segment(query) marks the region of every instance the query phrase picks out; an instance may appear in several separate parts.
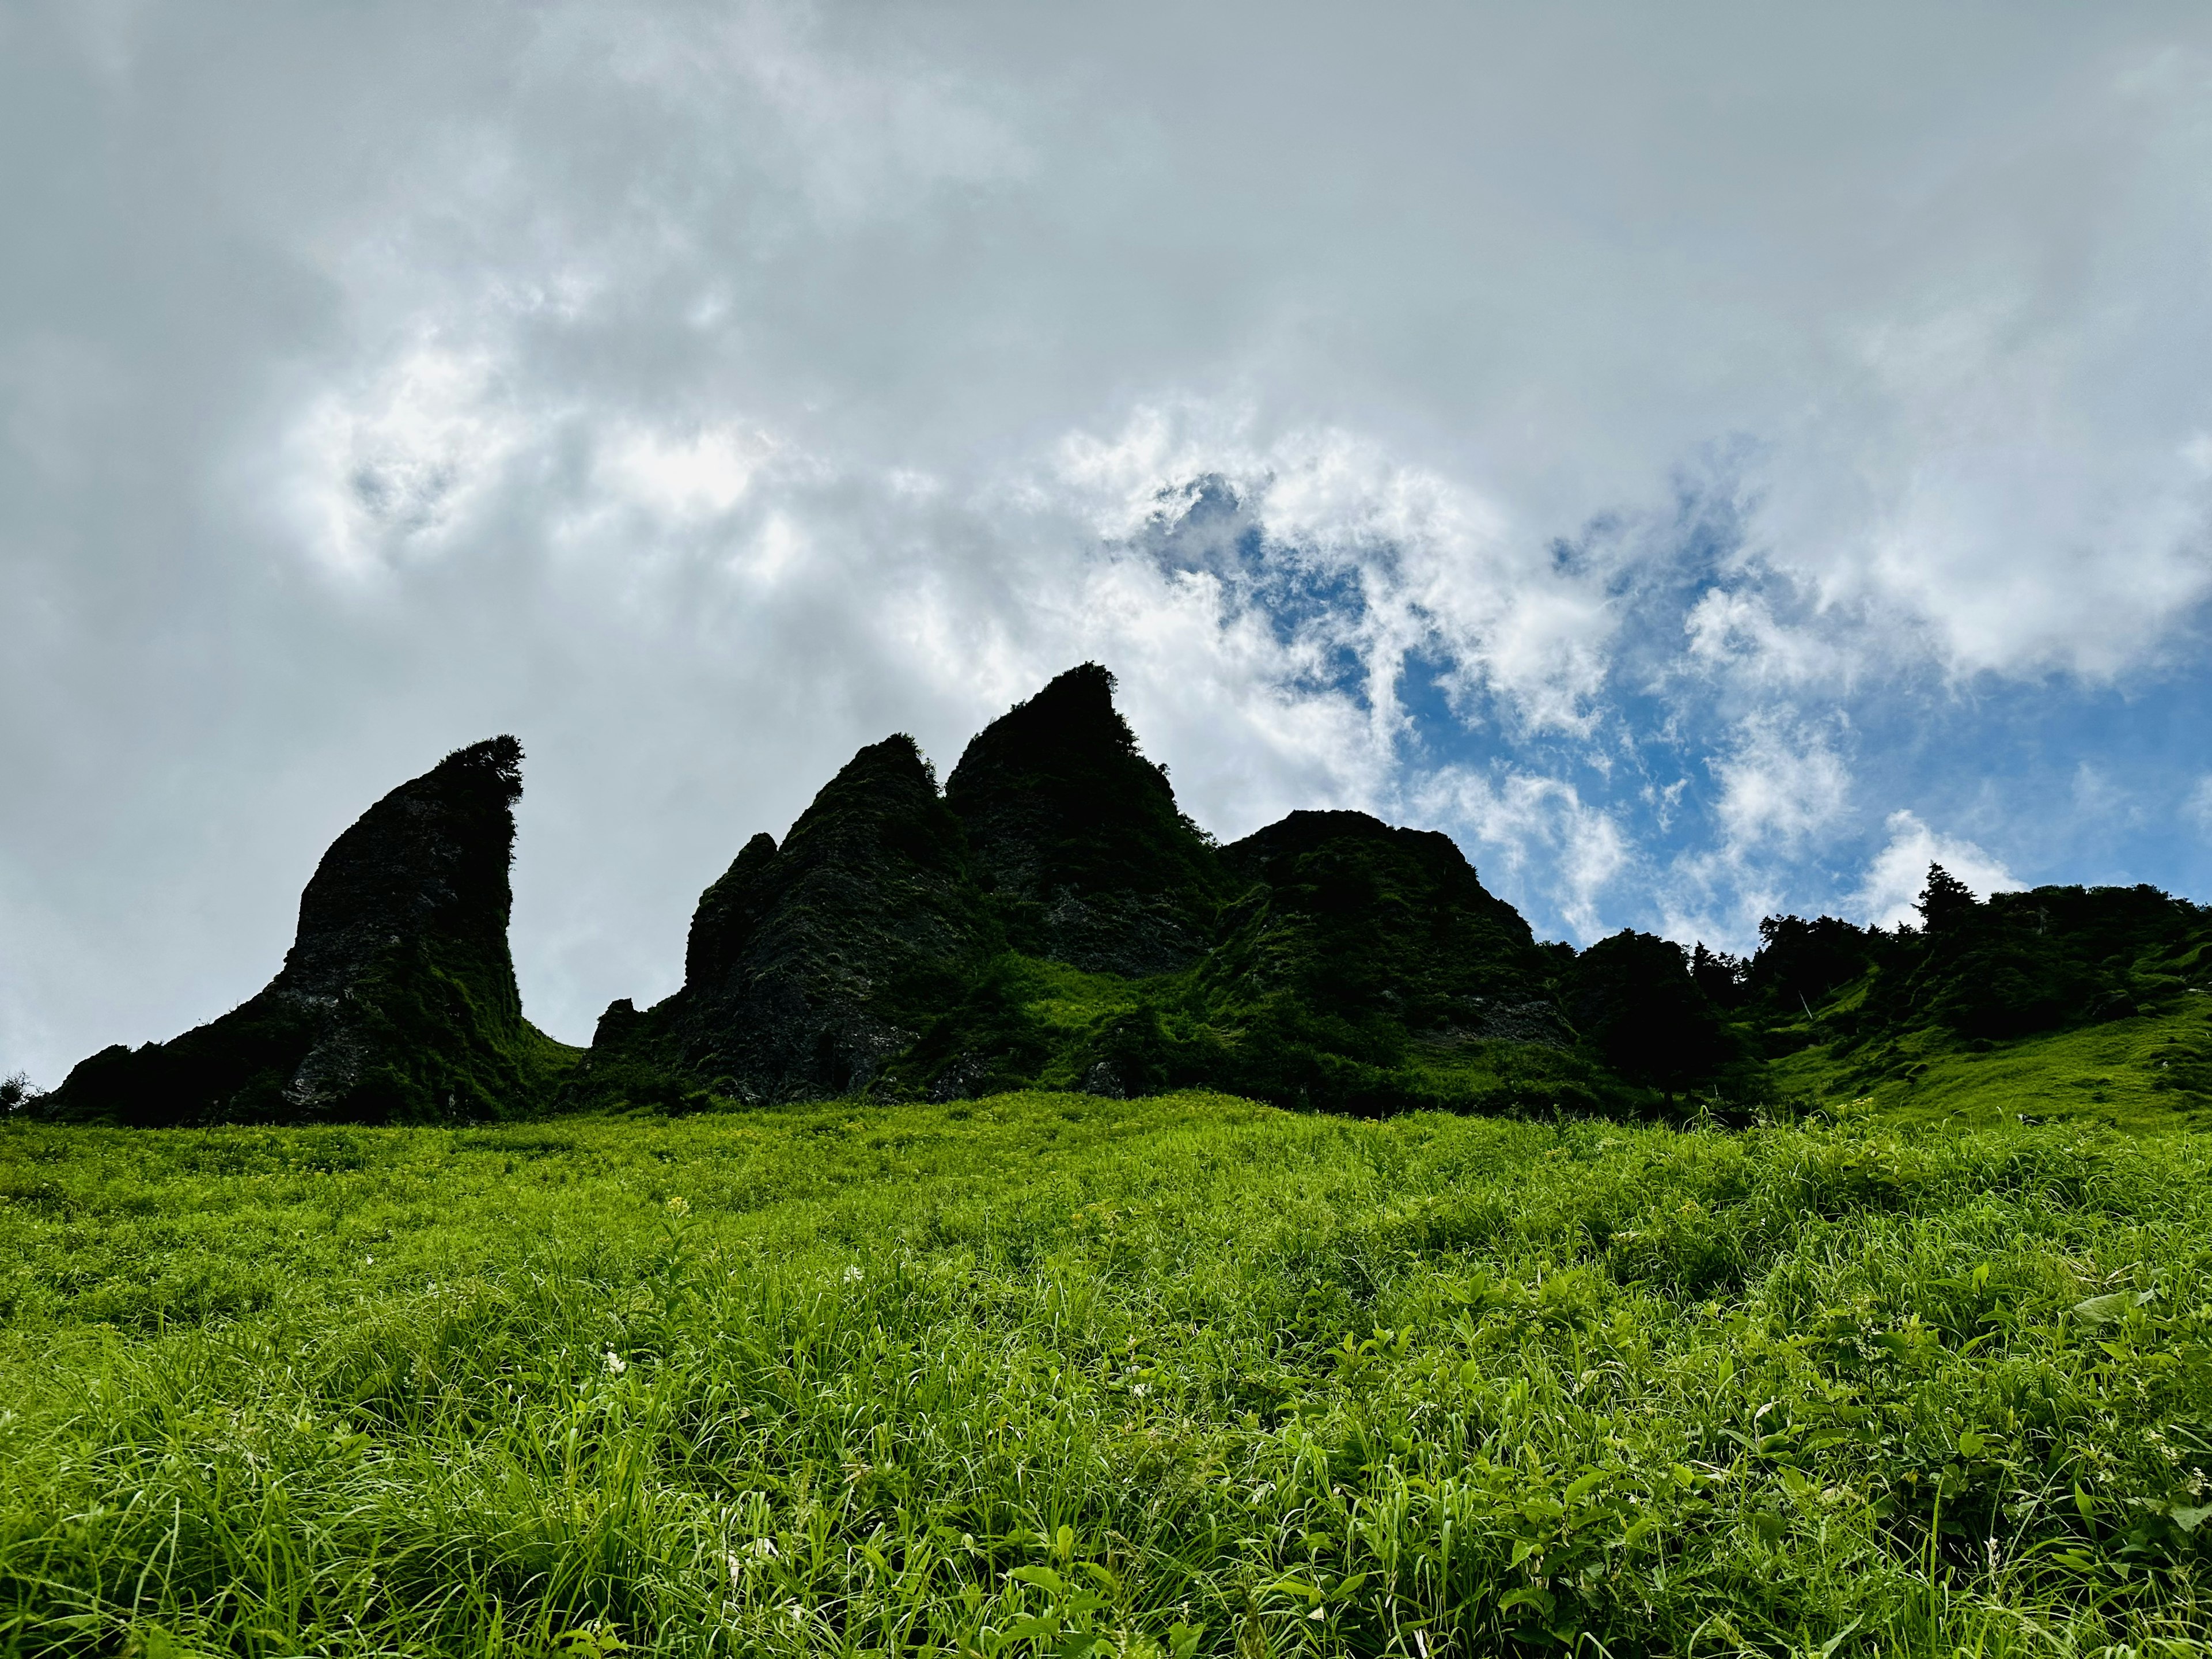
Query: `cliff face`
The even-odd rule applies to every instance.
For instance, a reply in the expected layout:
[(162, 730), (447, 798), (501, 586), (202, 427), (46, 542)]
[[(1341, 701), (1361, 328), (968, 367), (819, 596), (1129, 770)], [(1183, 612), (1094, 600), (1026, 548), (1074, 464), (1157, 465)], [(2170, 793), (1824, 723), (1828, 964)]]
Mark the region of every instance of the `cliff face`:
[[(469, 746), (381, 799), (331, 846), (302, 895), (296, 939), (272, 983), (239, 1009), (168, 1042), (95, 1054), (30, 1110), (137, 1123), (477, 1119), (565, 1107), (767, 1103), (854, 1095), (937, 1100), (1030, 1085), (1125, 1095), (1195, 1085), (1323, 1109), (1749, 1110), (1785, 1086), (1807, 1097), (1915, 1089), (1960, 1058), (2102, 1023), (2200, 1018), (2212, 952), (2212, 911), (2148, 889), (2044, 888), (1983, 901), (1932, 868), (1920, 929), (1872, 930), (1833, 918), (1769, 917), (1749, 962), (1626, 932), (1586, 948), (1536, 944), (1521, 915), (1487, 890), (1451, 839), (1346, 811), (1300, 811), (1222, 848), (1181, 814), (1164, 770), (1140, 754), (1104, 668), (1087, 663), (1061, 675), (974, 738), (943, 791), (909, 738), (864, 747), (817, 797), (782, 843), (757, 834), (699, 899), (680, 991), (649, 1011), (612, 1003), (581, 1059), (523, 1020), (507, 941), (520, 746), (510, 737)], [(2162, 1037), (2150, 1091), (2212, 1098), (2212, 1068), (2193, 1025)]]
[(511, 1115), (536, 1108), (559, 1049), (523, 1021), (507, 943), (514, 803), (521, 793), (520, 743), (502, 736), (453, 752), (429, 772), (387, 793), (331, 846), (303, 893), (295, 941), (271, 985), (236, 1010), (167, 1043), (106, 1049), (80, 1064), (45, 1105), (52, 1115), (152, 1124), (216, 1121), (418, 1120)]
[(1217, 909), (1230, 884), (1209, 843), (1179, 811), (1164, 771), (1143, 757), (1128, 726), (1113, 704), (1113, 676), (1097, 664), (1085, 664), (1065, 672), (973, 738), (947, 782), (945, 800), (965, 826), (979, 872), (1017, 950), (1091, 971), (1138, 977), (1188, 967), (1212, 944)]
[(603, 1020), (584, 1085), (598, 1094), (635, 1082), (638, 1070), (657, 1066), (738, 1099), (763, 1102), (830, 1097), (867, 1085), (885, 1062), (911, 1045), (922, 1023), (956, 1000), (1002, 941), (975, 878), (964, 835), (910, 738), (897, 736), (861, 750), (811, 805), (780, 848), (768, 835), (756, 836), (700, 900), (687, 945), (685, 984), (675, 996), (641, 1015), (618, 1002)]
[(308, 1000), (336, 999), (357, 982), (396, 941), (420, 939), (473, 960), (481, 991), (509, 1018), (520, 1015), (507, 940), (512, 903), (509, 874), (515, 834), (513, 809), (522, 793), (520, 744), (504, 735), (453, 752), (431, 771), (390, 792), (331, 844), (302, 894), (295, 941), (271, 989)]
[[(1140, 754), (1103, 667), (1081, 665), (994, 721), (969, 744), (942, 794), (910, 740), (897, 737), (864, 750), (817, 799), (782, 845), (757, 835), (701, 899), (690, 933), (683, 989), (654, 1009), (610, 1006), (570, 1096), (579, 1104), (780, 1102), (860, 1091), (940, 1099), (1035, 1083), (1122, 1094), (1191, 1083), (1363, 1111), (1523, 1093), (1578, 1075), (1568, 1060), (1541, 1060), (1528, 1089), (1492, 1049), (1562, 1051), (1575, 1041), (1556, 1007), (1545, 959), (1517, 912), (1487, 892), (1448, 836), (1391, 828), (1359, 812), (1302, 812), (1222, 850), (1181, 814), (1164, 771)], [(1482, 1048), (1471, 1069), (1458, 1051)]]
[(1547, 989), (1544, 964), (1525, 919), (1486, 890), (1455, 842), (1440, 833), (1390, 827), (1363, 812), (1300, 811), (1222, 850), (1224, 865), (1260, 889), (1240, 906), (1237, 927), (1204, 969), (1203, 980), (1221, 991), (1251, 1000), (1285, 993), (1316, 1012), (1354, 1020), (1382, 1019), (1433, 1042), (1493, 1039), (1563, 1044), (1571, 1038)]

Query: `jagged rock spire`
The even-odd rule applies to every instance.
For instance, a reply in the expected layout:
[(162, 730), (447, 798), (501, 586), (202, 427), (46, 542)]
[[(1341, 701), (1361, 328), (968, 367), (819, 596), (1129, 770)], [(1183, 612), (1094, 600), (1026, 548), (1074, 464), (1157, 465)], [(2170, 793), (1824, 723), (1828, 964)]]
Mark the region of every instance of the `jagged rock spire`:
[(167, 1043), (106, 1049), (80, 1065), (49, 1101), (56, 1115), (114, 1117), (143, 1123), (225, 1120), (410, 1119), (504, 1115), (532, 1108), (543, 1091), (539, 1067), (556, 1048), (523, 1022), (507, 942), (515, 802), (521, 793), (521, 744), (503, 735), (460, 749), (379, 800), (328, 848), (302, 895), (295, 942), (272, 984), (237, 1010)]
[(1195, 959), (1208, 945), (1224, 878), (1206, 838), (1180, 812), (1164, 770), (1145, 757), (1114, 702), (1115, 678), (1097, 662), (1068, 670), (976, 735), (947, 781), (946, 801), (965, 825), (979, 870), (1019, 948), (1086, 969), (1140, 975), (1178, 969)]
[(641, 1014), (617, 1002), (603, 1018), (580, 1089), (604, 1097), (651, 1073), (684, 1075), (747, 1101), (776, 1101), (832, 1096), (866, 1085), (884, 1062), (912, 1043), (921, 1024), (951, 1001), (1000, 944), (1000, 935), (975, 884), (964, 836), (912, 739), (901, 733), (862, 749), (817, 795), (781, 845), (757, 834), (701, 899), (689, 934), (684, 987), (672, 999)]

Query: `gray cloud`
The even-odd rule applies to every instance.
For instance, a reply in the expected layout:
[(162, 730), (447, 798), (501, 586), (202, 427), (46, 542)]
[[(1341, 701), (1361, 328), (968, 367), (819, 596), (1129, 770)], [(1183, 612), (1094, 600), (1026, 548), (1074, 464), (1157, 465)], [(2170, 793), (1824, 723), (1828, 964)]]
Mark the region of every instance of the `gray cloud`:
[[(323, 845), (372, 798), (459, 742), (513, 728), (532, 750), (518, 879), (517, 953), (532, 1015), (575, 1037), (608, 997), (669, 988), (691, 899), (752, 830), (781, 830), (857, 744), (904, 727), (944, 764), (974, 726), (1072, 659), (1097, 654), (1121, 671), (1133, 717), (1201, 820), (1236, 833), (1294, 804), (1366, 804), (1446, 823), (1589, 931), (1618, 921), (1636, 882), (1683, 915), (1738, 908), (1781, 878), (1726, 860), (1675, 873), (1534, 744), (1618, 768), (1603, 720), (1626, 672), (1662, 702), (1694, 685), (1717, 709), (1684, 759), (1723, 781), (1745, 848), (1848, 820), (1846, 762), (1811, 738), (1821, 699), (1886, 675), (2124, 677), (2185, 650), (2212, 578), (2212, 319), (2203, 301), (2212, 223), (2212, 28), (2198, 8), (1237, 9), (652, 4), (292, 7), (68, 2), (0, 16), (0, 1062), (47, 1077), (102, 1042), (169, 1035), (258, 988), (282, 953), (297, 890)], [(1263, 543), (1256, 569), (1158, 545), (1158, 526), (1208, 477), (1226, 480)], [(1419, 659), (1498, 763), (1414, 753), (1399, 680)], [(1684, 495), (1727, 504), (1728, 534), (1686, 575)], [(1321, 583), (1335, 599), (1293, 617), (1282, 596)]]

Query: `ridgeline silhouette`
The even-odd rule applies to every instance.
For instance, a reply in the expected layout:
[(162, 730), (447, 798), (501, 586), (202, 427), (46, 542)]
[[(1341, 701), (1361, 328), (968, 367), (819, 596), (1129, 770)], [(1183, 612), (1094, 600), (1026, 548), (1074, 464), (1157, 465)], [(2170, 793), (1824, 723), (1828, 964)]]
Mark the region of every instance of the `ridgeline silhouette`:
[[(302, 897), (298, 939), (275, 981), (241, 1007), (168, 1043), (103, 1049), (24, 1110), (146, 1125), (224, 1121), (462, 1121), (581, 1109), (686, 1110), (847, 1097), (942, 1101), (1028, 1085), (1121, 1096), (1202, 1085), (1291, 1106), (1373, 1114), (1419, 1108), (1741, 1116), (1796, 1089), (1863, 1090), (1911, 1081), (1946, 1058), (1988, 1054), (2051, 1032), (2188, 1011), (2212, 966), (2212, 911), (2148, 888), (2047, 887), (1984, 900), (1932, 866), (1917, 928), (1865, 928), (1833, 918), (1769, 917), (1748, 961), (1627, 931), (1583, 950), (1536, 941), (1516, 909), (1488, 891), (1452, 840), (1347, 811), (1300, 811), (1224, 848), (1194, 825), (1115, 706), (1113, 676), (1091, 663), (1064, 673), (975, 737), (942, 789), (910, 738), (897, 734), (860, 750), (778, 843), (757, 834), (698, 902), (678, 992), (647, 1010), (613, 1002), (582, 1053), (552, 1042), (523, 1020), (506, 938), (520, 744), (504, 736), (461, 750), (375, 805), (331, 848)], [(2212, 1091), (2212, 1057), (2169, 1035), (2153, 1087), (2192, 1101)]]

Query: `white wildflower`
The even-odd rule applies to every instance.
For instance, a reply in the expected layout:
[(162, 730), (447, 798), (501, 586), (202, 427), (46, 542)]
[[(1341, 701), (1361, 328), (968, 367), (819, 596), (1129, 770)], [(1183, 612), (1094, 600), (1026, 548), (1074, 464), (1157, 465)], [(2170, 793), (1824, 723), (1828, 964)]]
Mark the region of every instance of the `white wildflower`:
[(604, 1354), (604, 1365), (608, 1375), (619, 1376), (628, 1370), (628, 1362), (610, 1348)]

